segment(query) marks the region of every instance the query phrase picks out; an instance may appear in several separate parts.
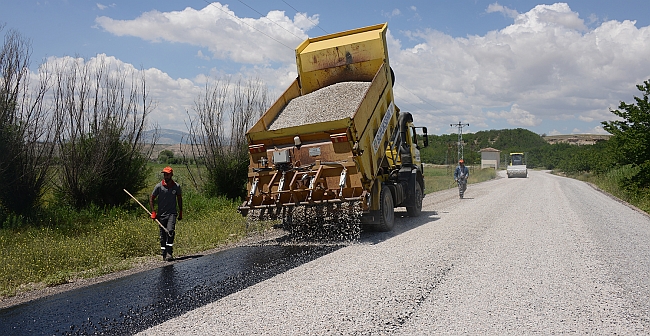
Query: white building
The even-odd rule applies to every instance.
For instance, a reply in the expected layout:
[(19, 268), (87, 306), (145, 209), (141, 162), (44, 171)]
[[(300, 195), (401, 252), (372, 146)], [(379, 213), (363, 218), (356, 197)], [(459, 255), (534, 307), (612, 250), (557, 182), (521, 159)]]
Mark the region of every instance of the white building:
[(480, 150), (481, 156), (481, 169), (488, 168), (492, 168), (499, 169), (500, 155), (500, 151), (496, 149), (492, 148), (485, 148)]

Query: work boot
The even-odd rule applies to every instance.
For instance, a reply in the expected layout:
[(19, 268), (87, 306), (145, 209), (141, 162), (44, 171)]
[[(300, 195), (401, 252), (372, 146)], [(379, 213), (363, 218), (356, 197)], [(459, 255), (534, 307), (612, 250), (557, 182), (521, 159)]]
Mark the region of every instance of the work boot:
[(164, 259), (164, 260), (169, 262), (174, 261), (174, 256), (173, 258), (172, 254), (166, 254), (165, 258)]

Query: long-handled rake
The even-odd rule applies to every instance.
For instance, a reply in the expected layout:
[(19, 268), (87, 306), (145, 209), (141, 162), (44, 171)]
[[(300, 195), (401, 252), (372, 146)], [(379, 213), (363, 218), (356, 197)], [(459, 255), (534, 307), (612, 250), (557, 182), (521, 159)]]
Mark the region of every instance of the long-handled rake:
[[(143, 205), (130, 193), (125, 189), (123, 189), (124, 191), (125, 192), (134, 200), (151, 216), (151, 212)], [(160, 227), (166, 232), (168, 236), (171, 236), (170, 232), (163, 226), (157, 218), (155, 220)]]

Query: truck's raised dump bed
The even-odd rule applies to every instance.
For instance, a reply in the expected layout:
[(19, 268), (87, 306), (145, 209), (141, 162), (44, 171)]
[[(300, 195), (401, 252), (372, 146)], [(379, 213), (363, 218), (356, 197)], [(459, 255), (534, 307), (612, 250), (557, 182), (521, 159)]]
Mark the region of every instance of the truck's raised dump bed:
[[(369, 186), (378, 168), (376, 159), (383, 159), (386, 141), (390, 123), (395, 125), (397, 121), (393, 100), (390, 69), (385, 46), (386, 25), (383, 24), (307, 40), (296, 49), (299, 76), (248, 132), (251, 156), (249, 182), (251, 186), (257, 181), (255, 190), (249, 189), (249, 198), (245, 208), (266, 205), (275, 206), (290, 203), (319, 201), (325, 199), (340, 200), (339, 193), (344, 198), (361, 198), (364, 179)], [(374, 147), (372, 143), (386, 112), (390, 112)], [(301, 184), (304, 175), (312, 175), (321, 181), (314, 181), (312, 186)], [(291, 170), (279, 170), (283, 159), (292, 165)], [(284, 182), (279, 190), (281, 175), (284, 171)], [(272, 175), (268, 180), (264, 175)], [(301, 143), (297, 148), (296, 141)]]
[[(389, 66), (385, 38), (387, 26), (383, 24), (306, 40), (296, 50), (298, 77), (247, 133), (249, 143), (250, 163), (247, 200), (238, 208), (243, 215), (256, 208), (281, 216), (286, 221), (295, 207), (322, 205), (317, 211), (329, 217), (342, 211), (355, 214), (377, 211), (381, 208), (380, 200), (381, 184), (384, 178), (378, 175), (388, 174), (388, 162), (395, 164), (400, 161), (399, 153), (389, 149), (391, 135), (397, 136), (399, 111), (393, 102), (393, 76)], [(331, 207), (345, 205), (349, 206), (342, 210)], [(396, 197), (395, 206), (405, 198)]]

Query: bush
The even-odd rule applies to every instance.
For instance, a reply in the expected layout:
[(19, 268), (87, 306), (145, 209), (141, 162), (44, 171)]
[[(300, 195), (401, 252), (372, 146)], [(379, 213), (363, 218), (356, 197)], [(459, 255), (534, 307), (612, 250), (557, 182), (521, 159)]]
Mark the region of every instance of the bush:
[[(102, 207), (123, 204), (129, 197), (122, 189), (136, 191), (144, 187), (147, 170), (146, 163), (150, 153), (143, 154), (145, 147), (144, 131), (148, 114), (153, 110), (147, 97), (145, 75), (135, 73), (116, 64), (112, 64), (112, 60), (105, 57), (98, 57), (87, 62), (80, 59), (70, 59), (54, 74), (57, 81), (53, 87), (55, 117), (63, 129), (57, 140), (59, 157), (62, 170), (60, 182), (57, 186), (60, 199), (78, 209), (94, 204)], [(150, 152), (154, 144), (150, 144)]]
[[(192, 157), (198, 172), (192, 179), (197, 189), (201, 188), (208, 196), (225, 196), (233, 200), (237, 200), (245, 194), (249, 162), (246, 132), (266, 109), (268, 103), (266, 85), (260, 81), (250, 79), (246, 81), (240, 80), (232, 87), (229, 79), (225, 79), (206, 84), (206, 88), (197, 99), (195, 109), (196, 117), (190, 119), (188, 130)], [(225, 130), (229, 125), (229, 133)], [(204, 168), (206, 173), (200, 173)]]
[(247, 155), (238, 155), (240, 156), (221, 157), (216, 163), (212, 170), (208, 171), (208, 182), (204, 189), (208, 196), (214, 197), (217, 196), (225, 196), (231, 199), (237, 199), (245, 195), (246, 189), (246, 184), (248, 173), (249, 159)]
[(78, 147), (72, 151), (79, 156), (73, 168), (64, 165), (64, 175), (63, 184), (58, 187), (58, 195), (62, 201), (79, 209), (95, 204), (102, 207), (119, 205), (128, 201), (129, 197), (122, 189), (136, 191), (146, 187), (145, 182), (148, 171), (146, 157), (138, 152), (133, 152), (130, 144), (119, 139), (119, 135), (114, 135), (112, 139), (100, 141), (94, 136), (87, 136), (76, 144), (67, 145)]
[(174, 153), (170, 150), (162, 150), (159, 154), (157, 159), (158, 163), (163, 163), (161, 164), (170, 163), (170, 164), (173, 163), (168, 161), (175, 159), (174, 158)]
[(620, 188), (630, 193), (635, 193), (640, 191), (643, 189), (650, 187), (650, 160), (640, 165), (628, 165), (630, 173), (622, 177), (618, 182)]
[[(39, 67), (39, 81), (36, 86), (30, 85), (29, 59), (30, 45), (18, 32), (10, 31), (5, 36), (4, 43), (0, 48), (0, 174), (4, 183), (0, 189), (0, 228), (8, 221), (13, 225), (34, 213), (39, 207), (49, 169), (53, 161), (53, 141), (59, 129), (43, 102), (48, 85), (48, 76), (43, 75), (43, 69)], [(0, 25), (0, 32), (4, 26)]]

